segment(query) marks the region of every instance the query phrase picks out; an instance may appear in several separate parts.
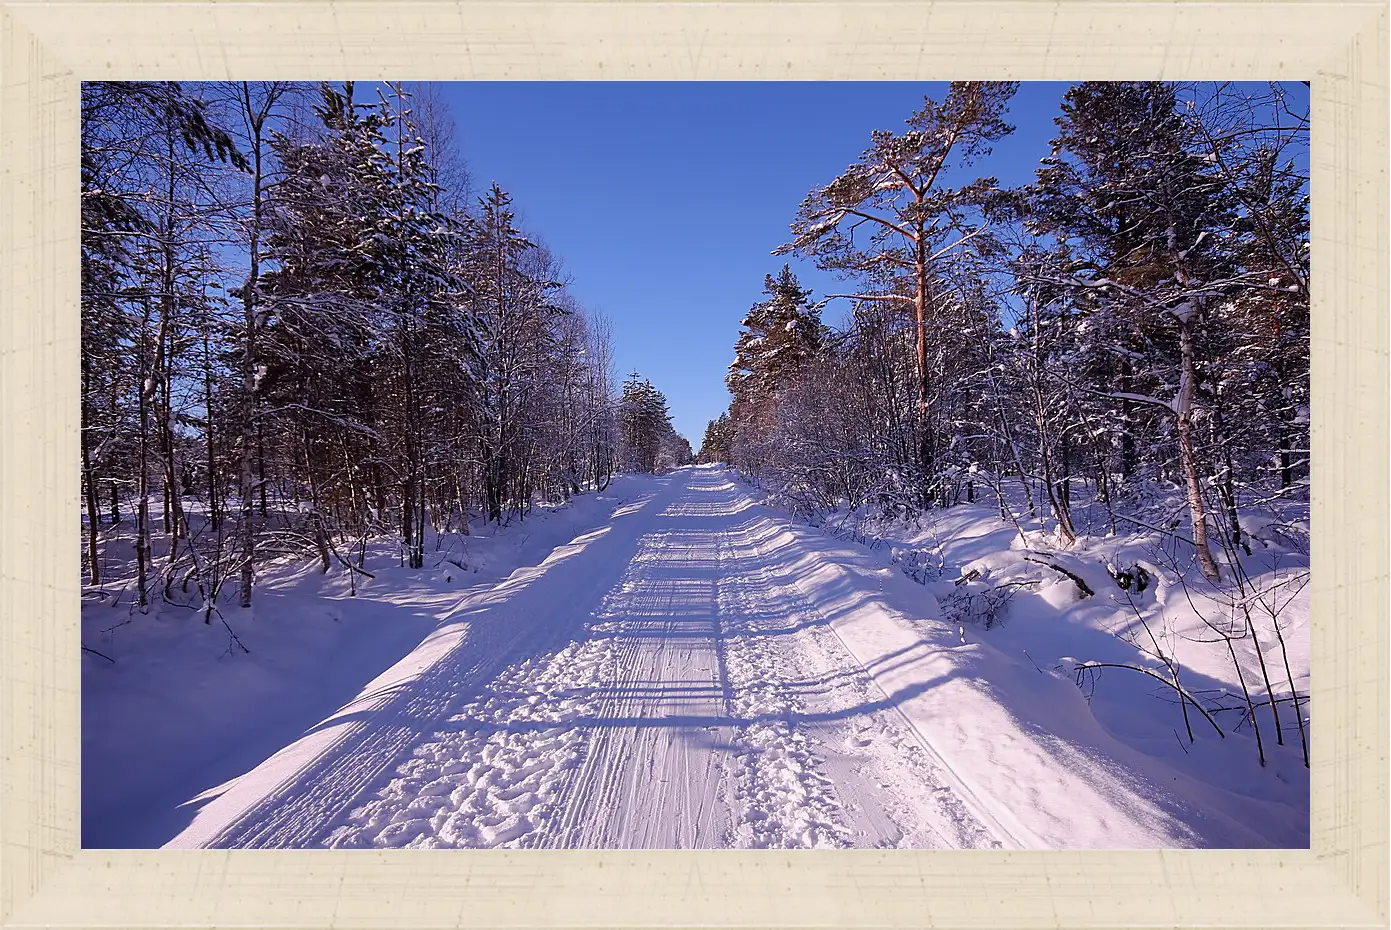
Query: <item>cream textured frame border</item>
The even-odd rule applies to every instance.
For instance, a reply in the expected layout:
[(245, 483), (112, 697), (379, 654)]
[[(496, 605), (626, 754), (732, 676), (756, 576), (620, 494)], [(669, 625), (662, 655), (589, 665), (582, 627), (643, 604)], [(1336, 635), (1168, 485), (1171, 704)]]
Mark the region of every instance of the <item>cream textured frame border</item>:
[[(230, 926), (341, 927), (722, 925), (727, 926), (1387, 926), (1388, 655), (1387, 238), (1388, 10), (1377, 2), (825, 2), (618, 2), (587, 0), (540, 2), (92, 2), (0, 0), (0, 805), (0, 926)], [(1313, 97), (1314, 437), (1314, 729), (1311, 850), (1270, 852), (636, 852), (84, 851), (79, 848), (79, 656), (77, 642), (78, 81), (140, 78), (668, 79), (1227, 78), (1311, 80)]]

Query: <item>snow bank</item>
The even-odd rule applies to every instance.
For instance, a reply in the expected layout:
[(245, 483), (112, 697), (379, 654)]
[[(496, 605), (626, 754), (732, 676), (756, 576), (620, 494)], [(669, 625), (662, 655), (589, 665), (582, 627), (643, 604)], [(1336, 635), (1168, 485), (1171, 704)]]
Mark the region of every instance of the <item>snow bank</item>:
[[(654, 479), (619, 475), (604, 493), (582, 495), (565, 508), (543, 509), (504, 528), (476, 526), (472, 536), (443, 536), (421, 572), (403, 569), (390, 540), (369, 545), (366, 567), (377, 578), (357, 581), (357, 596), (350, 596), (348, 579), (337, 569), (325, 576), (314, 563), (272, 565), (263, 570), (252, 610), (239, 610), (230, 584), (221, 609), (249, 653), (236, 650), (218, 619), (206, 626), (195, 612), (158, 602), (147, 615), (132, 610), (128, 593), (114, 605), (88, 600), (82, 610), (82, 643), (115, 661), (84, 653), (82, 681), (82, 845), (91, 848), (156, 848), (188, 826), (200, 806), (240, 776), (344, 707), (382, 695), (412, 673), (396, 664), (433, 635), (433, 644), (444, 649), (451, 631), (440, 625), (461, 602), (522, 567), (536, 565), (558, 546), (611, 522), (616, 512), (650, 494)], [(338, 732), (330, 727), (315, 730), (314, 741), (328, 741)]]
[[(954, 777), (977, 815), (1020, 846), (1034, 848), (1168, 847), (1306, 847), (1309, 839), (1308, 779), (1290, 710), (1284, 711), (1285, 745), (1276, 745), (1267, 710), (1262, 711), (1267, 766), (1261, 767), (1250, 729), (1224, 717), (1225, 740), (1191, 709), (1194, 742), (1189, 744), (1180, 708), (1165, 685), (1130, 669), (1106, 669), (1079, 684), (1076, 666), (1086, 663), (1157, 665), (1138, 645), (1152, 631), (1181, 665), (1186, 688), (1239, 700), (1240, 686), (1227, 649), (1202, 640), (1214, 610), (1154, 565), (1147, 591), (1121, 590), (1106, 563), (1132, 565), (1154, 555), (1150, 536), (1085, 538), (1069, 551), (1047, 550), (1044, 534), (1016, 529), (989, 506), (964, 505), (925, 516), (921, 526), (873, 526), (870, 546), (834, 542), (823, 530), (797, 525), (770, 511), (756, 529), (773, 549), (799, 553), (798, 585), (913, 727)], [(1015, 586), (1001, 617), (990, 629), (947, 621), (943, 602), (967, 586)], [(1296, 595), (1283, 625), (1295, 687), (1308, 694), (1307, 594)], [(1299, 561), (1270, 543), (1252, 558), (1256, 575)], [(1254, 692), (1259, 672), (1254, 648), (1245, 640), (1235, 643), (1246, 683)], [(1262, 642), (1271, 673), (1284, 668), (1272, 636)], [(933, 554), (909, 565), (903, 557), (908, 551)], [(1077, 580), (1094, 592), (1084, 597)]]

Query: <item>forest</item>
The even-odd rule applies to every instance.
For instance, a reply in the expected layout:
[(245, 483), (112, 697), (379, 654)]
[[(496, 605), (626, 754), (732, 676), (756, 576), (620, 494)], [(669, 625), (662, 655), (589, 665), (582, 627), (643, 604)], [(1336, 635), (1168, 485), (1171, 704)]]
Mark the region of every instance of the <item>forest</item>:
[[(361, 561), (367, 538), (395, 534), (403, 564), (420, 568), (431, 530), (468, 533), (471, 513), (496, 523), (525, 518), (536, 500), (558, 501), (607, 484), (616, 469), (652, 472), (690, 461), (690, 446), (672, 430), (664, 395), (636, 372), (617, 390), (610, 322), (573, 298), (560, 258), (520, 228), (509, 194), (497, 185), (474, 191), (437, 86), (374, 85), (369, 95), (352, 84), (95, 82), (82, 89), (82, 485), (88, 585), (133, 578), (136, 607), (160, 600), (201, 609), (209, 622), (230, 583), (243, 607), (250, 604), (260, 561), (302, 555), (370, 578)], [(133, 561), (108, 543), (133, 542)]]
[[(1146, 82), (956, 83), (910, 93), (898, 129), (861, 116), (805, 163), (769, 157), (794, 185), (754, 206), (754, 182), (734, 188), (756, 248), (719, 251), (629, 162), (667, 144), (663, 166), (703, 209), (739, 159), (709, 159), (696, 143), (719, 135), (730, 154), (752, 148), (724, 108), (709, 107), (683, 139), (634, 146), (633, 117), (605, 86), (527, 91), (607, 130), (549, 191), (576, 268), (608, 267), (615, 317), (599, 312), (502, 184), (473, 181), (455, 122), (468, 91), (428, 84), (95, 82), (82, 86), (82, 446), (83, 844), (97, 847), (920, 848), (1306, 848), (1310, 837), (1310, 113), (1297, 85)], [(715, 389), (694, 422), (708, 422), (698, 455), (678, 430), (703, 380)], [(628, 333), (644, 370), (619, 371), (618, 334)], [(621, 202), (599, 176), (630, 185)]]
[[(1013, 131), (1005, 118), (1017, 83), (957, 82), (940, 102), (927, 99), (901, 132), (880, 131), (846, 172), (806, 195), (780, 251), (842, 274), (849, 291), (815, 300), (785, 264), (744, 319), (727, 380), (733, 402), (706, 430), (699, 459), (732, 463), (807, 517), (845, 505), (905, 514), (981, 499), (996, 502), (1002, 518), (1013, 519), (1011, 496), (1067, 546), (1081, 533), (1073, 518), (1079, 499), (1103, 506), (1109, 533), (1128, 532), (1139, 501), (1179, 488), (1196, 557), (1209, 582), (1222, 578), (1217, 553), (1250, 552), (1238, 509), (1272, 499), (1307, 499), (1309, 470), (1309, 115), (1294, 108), (1282, 88), (1150, 82), (1082, 82), (1067, 90), (1055, 122), (1058, 132), (1029, 186), (1004, 190), (987, 174), (991, 145)], [(821, 313), (834, 299), (850, 305), (844, 326), (828, 326)]]

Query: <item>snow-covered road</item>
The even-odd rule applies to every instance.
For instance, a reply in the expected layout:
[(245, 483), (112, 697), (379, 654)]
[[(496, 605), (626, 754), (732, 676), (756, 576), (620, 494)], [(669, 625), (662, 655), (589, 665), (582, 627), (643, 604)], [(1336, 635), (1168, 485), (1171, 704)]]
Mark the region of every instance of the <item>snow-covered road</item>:
[(887, 605), (924, 592), (895, 572), (855, 566), (856, 554), (766, 509), (720, 469), (696, 468), (675, 471), (616, 508), (610, 520), (493, 587), (467, 595), (416, 650), (368, 685), (357, 699), (257, 767), (195, 799), (202, 808), (168, 846), (269, 847), (952, 847), (1265, 844), (1228, 821), (1214, 822), (1157, 786), (1153, 774), (1125, 767), (1135, 759), (1100, 736), (1073, 684), (1018, 678), (1030, 698), (1057, 705), (1063, 738), (1033, 723), (1040, 707), (1008, 711), (1011, 675), (966, 675), (1003, 658), (980, 645), (965, 645), (943, 624), (905, 616)]
[(765, 550), (768, 516), (719, 470), (675, 472), (659, 490), (618, 508), (610, 525), (559, 548), (546, 561), (459, 605), (430, 640), (366, 689), (360, 698), (255, 770), (212, 793), (192, 824), (169, 845), (294, 846), (749, 847), (990, 845), (997, 842), (940, 777), (918, 737), (793, 585), (787, 566)]

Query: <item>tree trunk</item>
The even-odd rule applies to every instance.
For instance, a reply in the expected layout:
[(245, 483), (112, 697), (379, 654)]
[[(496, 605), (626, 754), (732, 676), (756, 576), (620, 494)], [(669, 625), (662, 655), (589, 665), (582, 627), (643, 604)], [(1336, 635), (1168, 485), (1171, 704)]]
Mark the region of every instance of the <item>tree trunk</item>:
[(1065, 546), (1070, 546), (1077, 540), (1071, 519), (1066, 497), (1059, 494), (1051, 452), (1050, 426), (1048, 420), (1048, 412), (1043, 390), (1043, 352), (1040, 342), (1040, 321), (1036, 300), (1029, 303), (1032, 320), (1033, 336), (1033, 355), (1030, 376), (1031, 385), (1035, 400), (1034, 410), (1043, 477), (1050, 507), (1058, 524), (1058, 529)]
[(206, 417), (205, 442), (210, 526), (215, 534), (221, 527), (221, 505), (217, 475), (216, 449), (214, 434), (212, 358), (210, 348), (208, 331), (205, 325), (203, 334), (204, 366), (204, 402)]
[(927, 279), (928, 273), (925, 236), (920, 222), (915, 243), (916, 252), (914, 270), (915, 280), (914, 307), (916, 322), (916, 341), (915, 345), (918, 388), (917, 395), (918, 417), (918, 458), (925, 487), (929, 477), (931, 450), (928, 421), (929, 401), (929, 375), (927, 369), (926, 335), (928, 302), (930, 298)]
[[(1295, 485), (1295, 465), (1293, 455), (1294, 442), (1299, 434), (1292, 424), (1293, 410), (1288, 398), (1285, 404), (1276, 414), (1278, 439), (1278, 455), (1281, 491), (1288, 491)], [(1283, 365), (1277, 365), (1276, 370), (1277, 376), (1282, 385), (1286, 380)]]
[[(148, 294), (144, 300), (139, 352), (141, 364), (141, 379), (139, 385), (137, 475), (137, 520), (135, 545), (137, 566), (137, 604), (143, 611), (149, 606), (148, 579), (151, 560), (149, 502), (149, 414), (157, 376), (158, 358), (151, 359), (147, 340), (150, 315)], [(162, 344), (162, 332), (157, 338), (157, 344)]]
[(310, 517), (313, 527), (314, 539), (317, 551), (321, 561), (321, 571), (326, 574), (331, 568), (330, 550), (326, 532), (321, 514), (316, 506)]
[(1017, 443), (1009, 424), (995, 374), (992, 370), (988, 373), (1003, 436), (1010, 450), (1012, 460), (1022, 488), (1030, 517), (1035, 517), (1037, 512)]
[(423, 568), (425, 540), (425, 531), (427, 524), (427, 494), (429, 485), (427, 472), (422, 459), (421, 466), (421, 473), (419, 481), (420, 488), (418, 496), (417, 539), (416, 545), (417, 568)]
[(1192, 400), (1196, 377), (1193, 343), (1193, 319), (1191, 315), (1180, 321), (1181, 372), (1176, 408), (1178, 443), (1182, 470), (1184, 474), (1196, 552), (1202, 573), (1210, 582), (1220, 581), (1220, 570), (1212, 555), (1208, 542), (1205, 508), (1191, 433)]
[(373, 501), (376, 519), (386, 523), (387, 502), (386, 485), (378, 455), (376, 440), (372, 439), (370, 447), (370, 451), (374, 461), (371, 470)]
[(407, 564), (412, 568), (416, 568), (415, 545), (414, 521), (416, 514), (416, 509), (414, 501), (414, 482), (412, 477), (408, 476), (402, 482), (402, 500), (401, 533), (402, 543), (406, 550), (407, 556)]
[[(112, 477), (109, 482), (110, 523), (113, 527), (121, 522), (118, 479)], [(109, 412), (112, 418), (111, 422), (119, 422), (120, 402), (118, 392), (118, 379), (114, 377), (110, 378)]]
[[(268, 518), (268, 489), (269, 485), (266, 464), (266, 455), (264, 437), (264, 428), (258, 419), (255, 427), (256, 439), (256, 485), (258, 489), (259, 511), (260, 516), (264, 519)], [(282, 480), (280, 489), (282, 493), (282, 500), (286, 489), (284, 481)]]
[(91, 455), (91, 433), (94, 428), (92, 406), (89, 401), (91, 388), (91, 357), (84, 350), (81, 356), (82, 403), (80, 429), (80, 442), (82, 465), (82, 480), (88, 519), (88, 562), (89, 584), (100, 585), (100, 557), (98, 544), (100, 520), (96, 483)]
[[(84, 423), (81, 429), (82, 480), (88, 518), (88, 560), (89, 582), (92, 586), (101, 584), (99, 544), (100, 513), (98, 507), (97, 494), (90, 451), (90, 423)], [(84, 369), (86, 360), (84, 355)]]
[[(1120, 474), (1122, 482), (1129, 479), (1136, 469), (1136, 452), (1133, 431), (1133, 403), (1123, 398), (1120, 408), (1121, 455)], [(1132, 390), (1133, 368), (1130, 359), (1121, 359), (1121, 391), (1128, 392)]]
[(113, 478), (109, 481), (109, 490), (110, 522), (114, 526), (120, 523), (122, 518), (120, 513), (119, 494), (119, 485), (117, 479)]
[(178, 478), (173, 420), (172, 398), (173, 364), (177, 339), (175, 288), (175, 198), (178, 185), (173, 163), (177, 153), (174, 128), (170, 125), (166, 128), (168, 167), (168, 178), (165, 223), (162, 231), (161, 302), (160, 338), (156, 356), (164, 363), (158, 366), (163, 403), (157, 406), (162, 451), (164, 455), (165, 493), (164, 530), (170, 538), (168, 560), (170, 574), (178, 555), (178, 546), (183, 530), (181, 498), (182, 489)]
[(1222, 449), (1224, 467), (1219, 487), (1222, 503), (1226, 513), (1231, 535), (1233, 554), (1236, 548), (1240, 548), (1249, 556), (1251, 551), (1244, 538), (1239, 521), (1239, 513), (1235, 493), (1234, 465), (1231, 452), (1231, 439), (1226, 430), (1220, 402), (1214, 410), (1214, 424)]
[(1044, 433), (1043, 416), (1040, 408), (1039, 418), (1040, 430), (1040, 457), (1044, 481), (1050, 506), (1058, 525), (1058, 529), (1065, 546), (1070, 546), (1077, 540), (1068, 508), (1060, 495), (1048, 442)]
[(408, 552), (408, 561), (411, 568), (423, 568), (423, 548), (424, 522), (423, 505), (425, 490), (421, 475), (422, 467), (418, 429), (419, 414), (414, 385), (410, 335), (408, 330), (402, 334), (402, 347), (404, 358), (404, 411), (406, 470), (402, 491), (402, 536)]
[[(340, 444), (343, 454), (343, 474), (349, 476), (349, 480), (347, 484), (349, 492), (349, 512), (353, 520), (355, 529), (364, 528), (367, 521), (366, 507), (363, 497), (363, 493), (350, 455), (346, 439), (341, 439)], [(340, 534), (344, 533), (346, 528), (340, 523)]]
[(1066, 426), (1060, 433), (1059, 439), (1061, 460), (1061, 473), (1059, 487), (1059, 497), (1064, 510), (1068, 512), (1070, 523), (1071, 487), (1071, 449)]
[(1099, 486), (1102, 499), (1106, 507), (1111, 537), (1115, 536), (1117, 531), (1108, 471), (1110, 465), (1103, 459), (1099, 479)]
[[(171, 569), (178, 555), (179, 545), (185, 531), (182, 507), (183, 488), (177, 465), (177, 453), (173, 428), (172, 389), (172, 372), (175, 349), (173, 344), (175, 327), (172, 289), (173, 285), (172, 265), (168, 277), (168, 287), (172, 290), (164, 297), (167, 320), (160, 328), (168, 330), (169, 343), (161, 352), (163, 373), (160, 403), (156, 406), (159, 417), (165, 491), (165, 530), (170, 539), (168, 563)], [(171, 253), (168, 257), (172, 263), (173, 257)]]
[[(244, 335), (240, 364), (242, 383), (239, 474), (241, 489), (239, 533), (241, 566), (239, 603), (242, 608), (251, 607), (254, 578), (255, 538), (253, 518), (255, 484), (253, 480), (253, 442), (260, 446), (260, 431), (256, 413), (257, 378), (256, 373), (258, 324), (259, 258), (259, 237), (262, 209), (262, 131), (264, 118), (252, 105), (250, 84), (242, 82), (242, 97), (251, 137), (253, 178), (251, 227), (249, 233), (249, 274), (242, 292), (244, 311)], [(264, 512), (264, 473), (261, 483), (263, 516)]]
[(143, 609), (148, 608), (148, 575), (151, 556), (150, 552), (148, 462), (148, 414), (146, 402), (142, 393), (140, 408), (140, 425), (138, 445), (137, 502), (136, 550), (137, 572), (137, 605)]

